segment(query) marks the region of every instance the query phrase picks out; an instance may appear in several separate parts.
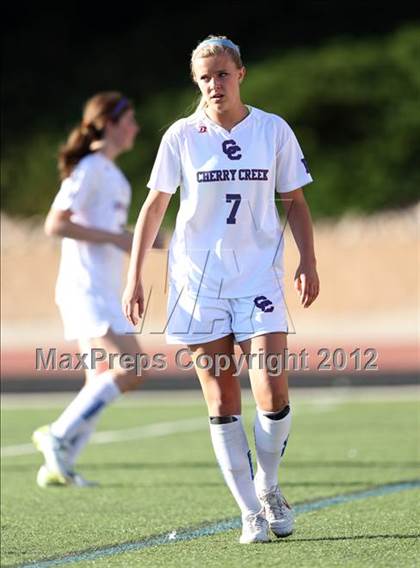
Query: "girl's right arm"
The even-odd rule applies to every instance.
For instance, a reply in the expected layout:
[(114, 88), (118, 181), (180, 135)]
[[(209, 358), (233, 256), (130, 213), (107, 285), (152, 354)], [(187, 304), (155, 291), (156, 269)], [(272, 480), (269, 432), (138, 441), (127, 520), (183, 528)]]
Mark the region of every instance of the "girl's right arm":
[(150, 190), (147, 198), (140, 211), (134, 232), (133, 243), (129, 267), (126, 287), (123, 294), (122, 301), (122, 306), (123, 312), (130, 323), (134, 325), (138, 324), (138, 318), (142, 316), (144, 309), (144, 300), (141, 277), (145, 257), (147, 250), (151, 249), (156, 238), (172, 194), (154, 190)]

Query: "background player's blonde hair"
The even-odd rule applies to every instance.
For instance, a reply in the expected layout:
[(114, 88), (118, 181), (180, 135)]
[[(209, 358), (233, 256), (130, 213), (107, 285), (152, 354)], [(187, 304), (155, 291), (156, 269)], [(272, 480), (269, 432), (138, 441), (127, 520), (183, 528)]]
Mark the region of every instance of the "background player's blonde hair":
[(58, 167), (61, 180), (69, 176), (74, 168), (83, 157), (99, 149), (103, 144), (103, 139), (105, 132), (105, 126), (108, 121), (117, 122), (124, 113), (132, 106), (131, 102), (119, 92), (115, 91), (97, 93), (84, 104), (83, 116), (82, 120), (78, 126), (71, 131), (65, 144), (59, 148)]
[[(218, 44), (204, 44), (208, 40), (225, 40), (229, 39), (225, 36), (209, 35), (204, 41), (203, 39), (192, 52), (190, 65), (191, 75), (194, 82), (196, 82), (194, 71), (194, 63), (197, 58), (204, 58), (222, 54), (226, 54), (230, 56), (232, 60), (238, 69), (242, 68), (243, 64), (240, 53), (239, 51), (227, 46)], [(202, 96), (196, 110), (206, 107), (206, 104)]]

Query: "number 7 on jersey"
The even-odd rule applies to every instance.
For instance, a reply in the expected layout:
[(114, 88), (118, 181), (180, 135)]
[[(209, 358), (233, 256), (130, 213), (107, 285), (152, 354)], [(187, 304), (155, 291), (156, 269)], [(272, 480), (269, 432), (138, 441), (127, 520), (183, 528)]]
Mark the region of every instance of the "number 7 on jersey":
[(226, 194), (226, 202), (230, 204), (233, 200), (233, 204), (232, 209), (227, 220), (226, 219), (227, 224), (236, 224), (236, 217), (235, 217), (239, 207), (241, 200), (241, 195), (239, 194)]

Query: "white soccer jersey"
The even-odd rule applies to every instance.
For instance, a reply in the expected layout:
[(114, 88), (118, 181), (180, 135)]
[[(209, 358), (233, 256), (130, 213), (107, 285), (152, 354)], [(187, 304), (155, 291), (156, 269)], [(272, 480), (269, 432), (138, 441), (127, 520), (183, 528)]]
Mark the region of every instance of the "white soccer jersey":
[(231, 298), (245, 297), (278, 288), (283, 272), (282, 261), (283, 251), (282, 228), (275, 204), (275, 192), (289, 192), (313, 181), (294, 133), (284, 119), (249, 106), (249, 114), (229, 132), (208, 118), (203, 110), (174, 123), (163, 136), (148, 185), (150, 189), (173, 193), (181, 186), (181, 202), (170, 247), (170, 279), (178, 287), (186, 286), (192, 293), (210, 297)]
[[(131, 189), (129, 183), (119, 168), (102, 153), (98, 152), (86, 156), (79, 162), (69, 177), (64, 180), (53, 203), (53, 208), (73, 211), (71, 220), (78, 224), (115, 233), (121, 233), (125, 227), (131, 196)], [(124, 252), (112, 244), (98, 244), (64, 237), (62, 241), (62, 253), (56, 289), (56, 302), (64, 306), (70, 303), (73, 307), (77, 298), (83, 303), (87, 297), (95, 298), (95, 302), (103, 302), (105, 312), (107, 303), (119, 303), (123, 280), (123, 272)]]

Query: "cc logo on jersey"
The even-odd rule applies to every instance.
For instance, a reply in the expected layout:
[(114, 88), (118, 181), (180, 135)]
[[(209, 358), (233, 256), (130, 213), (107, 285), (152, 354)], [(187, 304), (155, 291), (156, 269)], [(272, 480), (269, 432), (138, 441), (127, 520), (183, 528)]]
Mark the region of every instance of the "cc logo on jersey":
[(225, 140), (222, 145), (223, 152), (226, 154), (229, 159), (234, 160), (238, 160), (243, 156), (241, 155), (243, 154), (237, 153), (241, 151), (241, 149), (234, 140), (230, 139), (232, 140)]
[(272, 302), (264, 296), (259, 296), (254, 299), (254, 303), (256, 307), (260, 309), (264, 312), (273, 312), (274, 310), (274, 306)]

